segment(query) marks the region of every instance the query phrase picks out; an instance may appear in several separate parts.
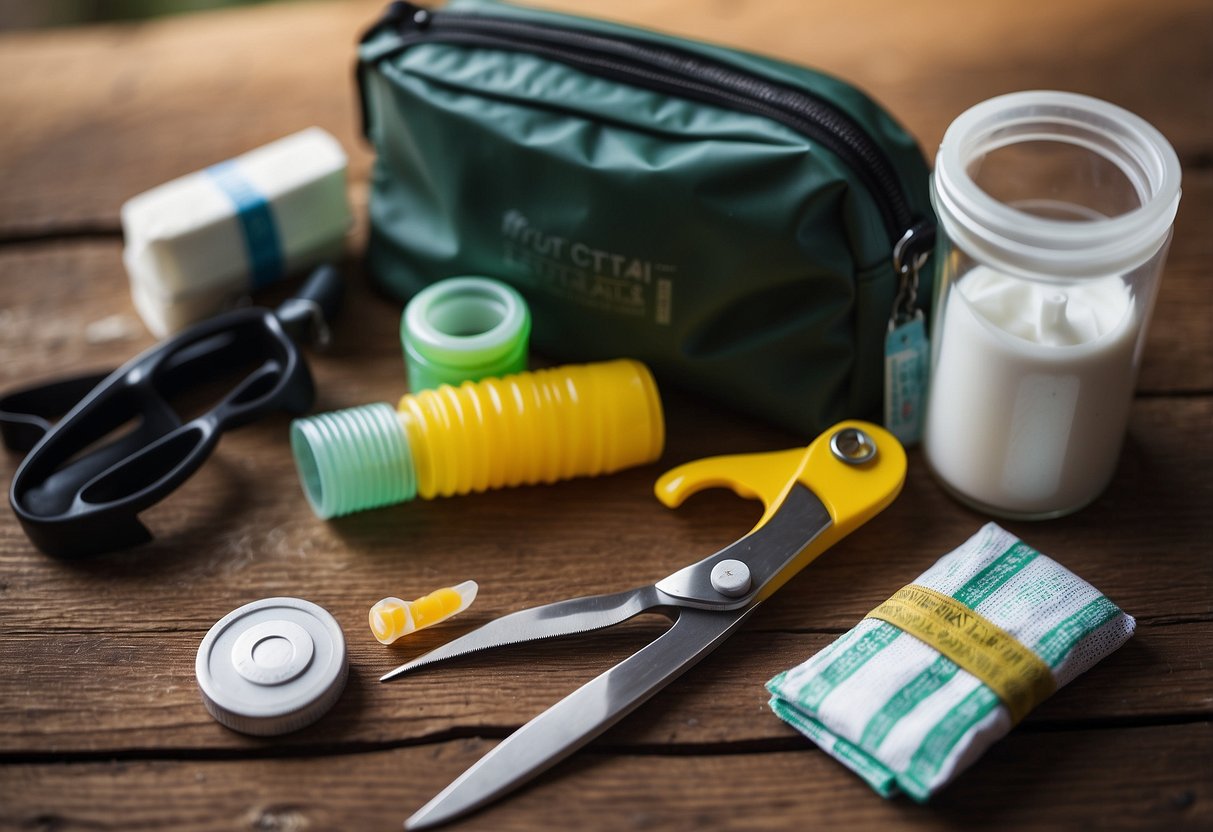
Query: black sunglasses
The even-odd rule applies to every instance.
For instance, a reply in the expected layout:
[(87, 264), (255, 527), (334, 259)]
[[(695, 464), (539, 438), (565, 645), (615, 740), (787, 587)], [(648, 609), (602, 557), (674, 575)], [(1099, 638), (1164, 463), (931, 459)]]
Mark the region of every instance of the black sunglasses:
[(234, 310), (204, 321), (155, 346), (111, 373), (66, 379), (20, 390), (0, 398), (0, 431), (9, 449), (30, 452), (17, 470), (10, 491), (10, 503), (32, 543), (51, 556), (74, 558), (125, 548), (151, 540), (152, 536), (136, 515), (166, 497), (198, 469), (214, 449), (221, 434), (279, 409), (295, 415), (308, 411), (314, 399), (314, 383), (296, 341), (322, 342), (327, 339), (327, 324), (339, 305), (342, 284), (335, 268), (318, 268), (298, 294), (274, 310), (254, 307)]

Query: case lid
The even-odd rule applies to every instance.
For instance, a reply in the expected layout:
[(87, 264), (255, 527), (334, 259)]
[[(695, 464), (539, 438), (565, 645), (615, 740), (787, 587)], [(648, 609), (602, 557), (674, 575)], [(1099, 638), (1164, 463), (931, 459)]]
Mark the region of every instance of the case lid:
[(214, 625), (200, 643), (196, 661), (196, 675), (205, 706), (216, 720), (234, 730), (253, 735), (275, 735), (297, 730), (319, 719), (337, 700), (345, 686), (348, 670), (346, 647), (342, 630), (330, 613), (314, 603), (297, 598), (275, 597), (248, 603), (225, 616)]

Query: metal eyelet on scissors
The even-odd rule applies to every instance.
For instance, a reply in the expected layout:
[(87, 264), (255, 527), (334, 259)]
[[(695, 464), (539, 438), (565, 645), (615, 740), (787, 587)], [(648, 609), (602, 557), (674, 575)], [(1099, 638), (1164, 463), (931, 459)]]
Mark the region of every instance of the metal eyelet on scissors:
[(154, 346), (111, 373), (59, 380), (13, 392), (0, 399), (0, 430), (9, 449), (29, 452), (14, 476), (9, 496), (12, 507), (30, 540), (47, 555), (74, 558), (130, 547), (153, 537), (136, 515), (170, 494), (202, 465), (224, 432), (279, 409), (298, 415), (309, 410), (314, 398), (314, 383), (296, 341), (310, 343), (326, 336), (328, 319), (336, 313), (341, 298), (341, 276), (330, 266), (315, 271), (298, 293), (275, 310), (253, 307), (233, 310), (202, 322)]
[(406, 821), (407, 830), (441, 825), (500, 798), (598, 736), (716, 648), (767, 598), (818, 555), (889, 505), (903, 487), (906, 465), (905, 451), (891, 433), (865, 422), (843, 422), (826, 431), (807, 447), (772, 453), (715, 457), (688, 463), (665, 474), (656, 484), (656, 496), (669, 507), (676, 507), (692, 494), (709, 487), (727, 486), (744, 498), (760, 498), (766, 509), (756, 528), (730, 546), (653, 584), (618, 593), (566, 600), (505, 615), (384, 675), (380, 681), (389, 681), (441, 661), (485, 649), (606, 628), (646, 612), (661, 612), (673, 620), (671, 628), (641, 650), (564, 698), (513, 733)]

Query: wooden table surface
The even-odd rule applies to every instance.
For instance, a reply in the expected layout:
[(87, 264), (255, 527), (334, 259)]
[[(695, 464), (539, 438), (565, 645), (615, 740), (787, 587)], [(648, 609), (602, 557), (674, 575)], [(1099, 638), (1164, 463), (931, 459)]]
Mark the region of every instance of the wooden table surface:
[[(499, 652), (390, 686), (375, 681), (387, 669), (491, 618), (531, 603), (625, 588), (658, 578), (732, 540), (752, 525), (758, 509), (724, 492), (705, 494), (673, 513), (651, 499), (650, 484), (665, 467), (708, 454), (786, 448), (806, 441), (667, 390), (669, 443), (662, 463), (611, 477), (402, 506), (324, 523), (312, 517), (297, 486), (283, 416), (226, 435), (211, 461), (173, 497), (144, 516), (157, 541), (137, 549), (71, 564), (35, 552), (7, 509), (0, 518), (0, 829), (389, 830), (525, 720), (641, 645), (660, 629), (647, 620), (590, 637)], [(950, 119), (977, 101), (1015, 89), (1060, 88), (1107, 98), (1149, 119), (1174, 143), (1184, 167), (1183, 199), (1117, 476), (1098, 502), (1066, 520), (1004, 525), (1090, 581), (1138, 619), (1138, 634), (1127, 646), (1049, 700), (930, 805), (882, 799), (767, 711), (763, 681), (817, 651), (988, 519), (948, 499), (912, 452), (907, 489), (890, 509), (788, 584), (726, 645), (602, 738), (509, 799), (468, 819), (458, 828), (504, 830), (907, 828), (1213, 828), (1213, 556), (1213, 290), (1213, 6), (1206, 0), (950, 0), (929, 4), (811, 0), (551, 0), (552, 5), (710, 39), (823, 68), (864, 87), (899, 116), (932, 155)], [(351, 199), (364, 215), (370, 153), (357, 136), (351, 65), (356, 34), (378, 13), (378, 2), (279, 4), (147, 23), (0, 35), (0, 390), (67, 372), (115, 365), (153, 342), (134, 315), (120, 258), (119, 205), (146, 188), (315, 123), (336, 134), (351, 154)], [(337, 706), (314, 726), (276, 739), (253, 739), (222, 728), (203, 710), (194, 678), (194, 653), (209, 626), (237, 605), (275, 594), (305, 597), (331, 610), (347, 634), (351, 679)], [(395, 398), (404, 384), (397, 338), (399, 306), (370, 292), (356, 260), (366, 232), (361, 220), (351, 248), (349, 301), (330, 352), (312, 356), (321, 411)], [(365, 624), (368, 605), (387, 594), (410, 597), (469, 578), (480, 581), (482, 595), (465, 615), (387, 649), (373, 641)], [(7, 486), (18, 460), (0, 453), (0, 475)]]

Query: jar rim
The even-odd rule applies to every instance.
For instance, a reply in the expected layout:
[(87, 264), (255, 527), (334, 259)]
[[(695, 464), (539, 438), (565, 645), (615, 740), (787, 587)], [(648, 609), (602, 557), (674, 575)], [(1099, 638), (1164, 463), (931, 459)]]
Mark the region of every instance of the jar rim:
[[(1081, 94), (1052, 91), (1024, 91), (995, 97), (966, 110), (948, 127), (938, 152), (932, 182), (932, 199), (944, 231), (955, 245), (982, 261), (1012, 273), (1068, 278), (1127, 273), (1148, 261), (1165, 243), (1179, 205), (1181, 169), (1175, 151), (1161, 133), (1142, 118), (1114, 104)], [(1030, 141), (1054, 141), (1086, 148), (1117, 166), (1137, 191), (1141, 205), (1117, 216), (1075, 222), (1037, 216), (1000, 201), (978, 186), (969, 173), (969, 162), (995, 150)]]

